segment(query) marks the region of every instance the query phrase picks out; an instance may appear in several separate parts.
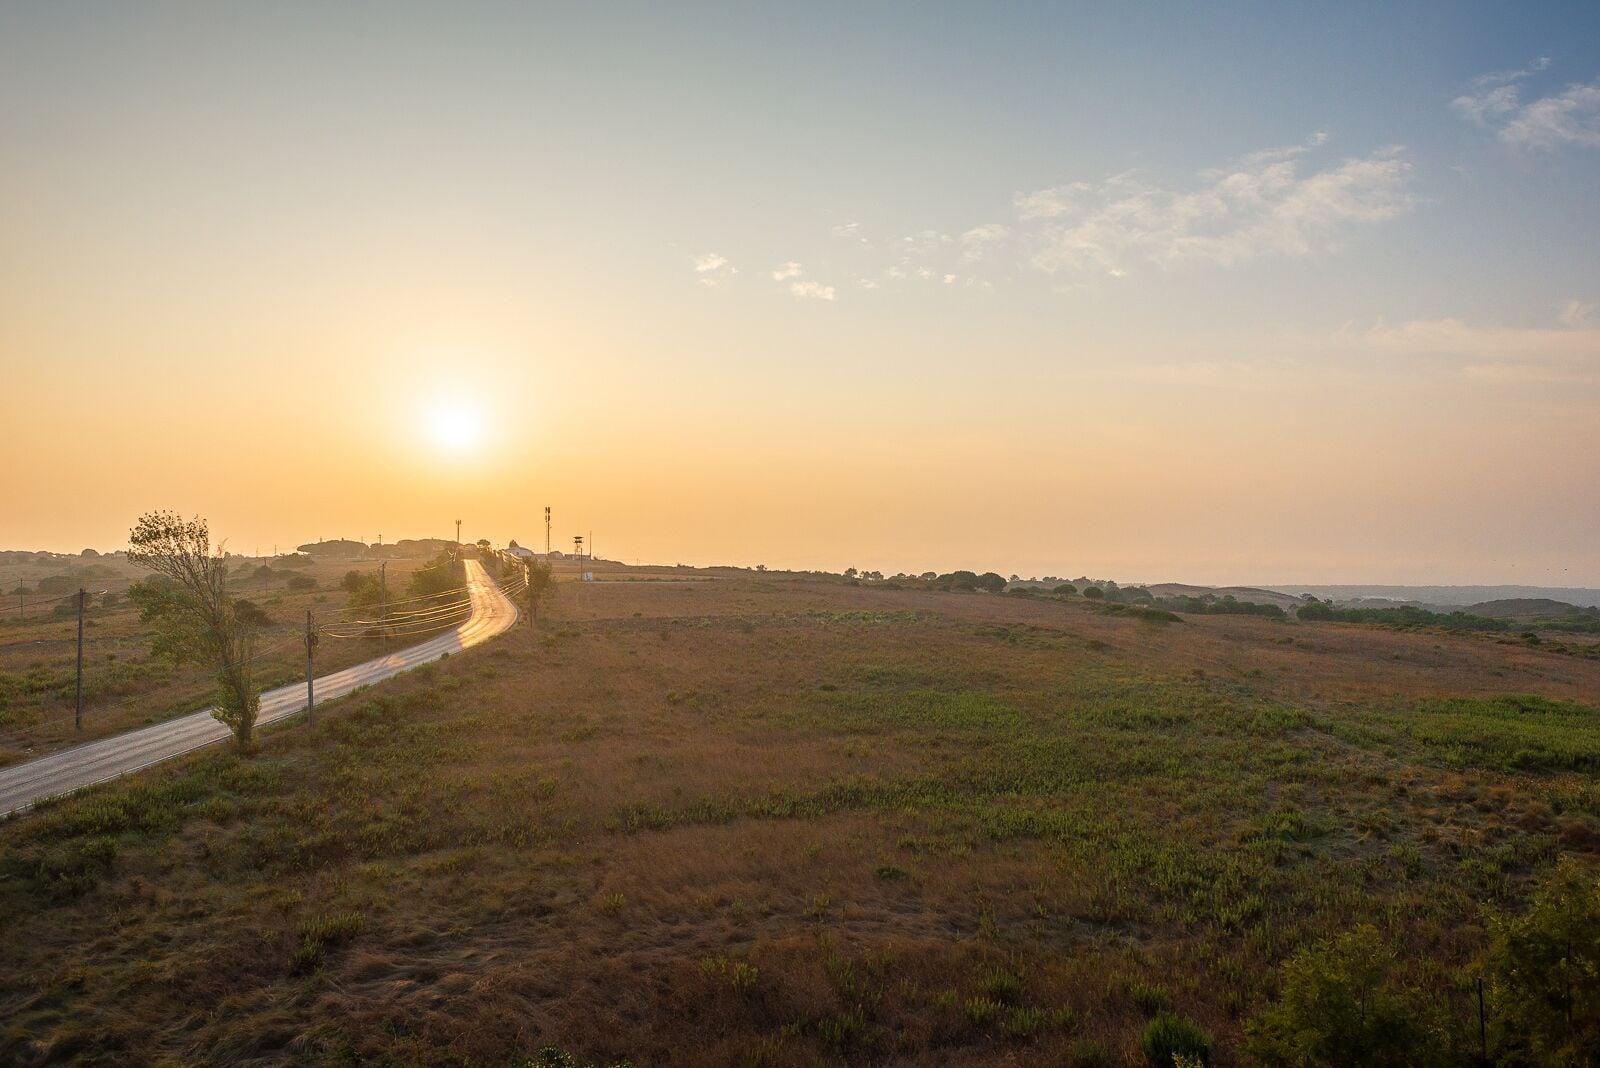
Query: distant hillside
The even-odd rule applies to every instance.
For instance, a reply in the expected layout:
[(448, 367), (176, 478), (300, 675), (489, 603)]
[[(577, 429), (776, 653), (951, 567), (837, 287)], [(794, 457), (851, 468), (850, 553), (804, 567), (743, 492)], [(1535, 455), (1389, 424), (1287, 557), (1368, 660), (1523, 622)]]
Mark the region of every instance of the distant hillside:
[(1586, 588), (1523, 586), (1511, 585), (1485, 586), (1325, 585), (1291, 585), (1274, 585), (1274, 589), (1296, 595), (1309, 593), (1317, 597), (1342, 602), (1365, 598), (1373, 598), (1457, 608), (1499, 600), (1548, 599), (1583, 607), (1600, 607), (1600, 589)]
[(1546, 598), (1509, 598), (1488, 601), (1470, 605), (1465, 609), (1468, 613), (1491, 618), (1521, 621), (1565, 620), (1595, 617), (1597, 609), (1585, 609), (1567, 602)]
[(1203, 586), (1180, 583), (1158, 583), (1145, 587), (1156, 597), (1202, 597), (1209, 594), (1219, 598), (1230, 595), (1239, 601), (1274, 605), (1288, 610), (1302, 602), (1298, 596), (1272, 590), (1240, 586), (1220, 587)]

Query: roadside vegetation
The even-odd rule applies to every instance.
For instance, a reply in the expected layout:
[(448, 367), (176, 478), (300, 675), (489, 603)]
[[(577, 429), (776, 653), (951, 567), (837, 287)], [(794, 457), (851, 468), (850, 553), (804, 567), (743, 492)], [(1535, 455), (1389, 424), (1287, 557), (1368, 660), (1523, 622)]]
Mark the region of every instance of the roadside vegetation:
[[(132, 588), (152, 577), (121, 554), (94, 557), (92, 565), (63, 565), (58, 562), (0, 566), (6, 590), (22, 587), (29, 592), (0, 600), (0, 766), (61, 747), (202, 709), (211, 701), (215, 684), (206, 666), (190, 661), (175, 664), (152, 649), (153, 625), (140, 621), (140, 607), (131, 596)], [(257, 629), (254, 667), (258, 686), (265, 690), (304, 676), (304, 614), (309, 608), (321, 620), (339, 613), (345, 601), (339, 582), (351, 565), (347, 560), (283, 557), (264, 562), (231, 555), (226, 558), (235, 608)], [(81, 585), (91, 591), (85, 606), (84, 723), (82, 732), (74, 731), (76, 591)], [(318, 666), (335, 670), (378, 654), (383, 648), (378, 641), (326, 642), (318, 648)], [(387, 576), (392, 589), (403, 588), (422, 559), (390, 559)]]
[(268, 732), (254, 760), (215, 751), (0, 826), (0, 1061), (385, 1061), (389, 1063), (584, 1065), (1042, 1064), (1121, 1065), (1573, 1064), (1595, 1054), (1600, 838), (1600, 665), (1479, 637), (1202, 613), (1176, 625), (1142, 616), (1151, 605), (749, 575), (707, 581), (571, 584), (531, 629), (328, 705), (316, 726)]

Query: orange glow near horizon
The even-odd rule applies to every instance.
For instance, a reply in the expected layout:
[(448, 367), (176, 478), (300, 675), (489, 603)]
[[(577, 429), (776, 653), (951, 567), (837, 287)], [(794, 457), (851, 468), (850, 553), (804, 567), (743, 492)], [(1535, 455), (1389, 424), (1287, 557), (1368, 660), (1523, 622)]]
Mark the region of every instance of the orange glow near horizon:
[[(1600, 296), (1592, 277), (1590, 200), (1513, 197), (1491, 177), (1556, 161), (1509, 156), (1493, 136), (1411, 138), (1385, 113), (1345, 130), (1346, 93), (1282, 99), (1260, 116), (1187, 87), (1232, 66), (1204, 62), (1188, 78), (1120, 61), (1066, 25), (1009, 96), (973, 72), (965, 31), (952, 35), (949, 63), (917, 57), (894, 18), (840, 52), (830, 36), (795, 72), (831, 71), (829, 89), (802, 107), (792, 79), (759, 75), (751, 50), (670, 10), (526, 6), (489, 20), (421, 10), (378, 33), (364, 13), (70, 8), (34, 4), (0, 21), (0, 548), (117, 549), (138, 514), (155, 507), (202, 515), (240, 550), (336, 537), (452, 537), (543, 544), (543, 506), (555, 508), (557, 545), (593, 529), (603, 555), (646, 562), (1107, 576), (1122, 581), (1600, 584)], [(1435, 84), (1405, 108), (1457, 130), (1451, 85)], [(1509, 202), (1550, 214), (1542, 226), (1497, 210)]]

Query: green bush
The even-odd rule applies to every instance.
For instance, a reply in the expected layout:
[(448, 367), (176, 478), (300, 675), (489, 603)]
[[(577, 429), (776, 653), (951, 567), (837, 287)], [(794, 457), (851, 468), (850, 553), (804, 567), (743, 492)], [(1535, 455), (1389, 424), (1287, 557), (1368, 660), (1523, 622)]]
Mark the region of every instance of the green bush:
[(1211, 1042), (1209, 1037), (1195, 1022), (1169, 1012), (1161, 1012), (1148, 1023), (1141, 1037), (1141, 1048), (1151, 1068), (1171, 1068), (1179, 1056), (1203, 1066), (1211, 1063)]
[(1500, 917), (1493, 923), (1493, 942), (1485, 962), (1492, 992), (1490, 1002), (1503, 1034), (1501, 1056), (1508, 1063), (1555, 1066), (1600, 1063), (1600, 880), (1566, 857), (1536, 890), (1527, 911), (1518, 917)]
[(1277, 1002), (1248, 1023), (1246, 1050), (1263, 1064), (1299, 1068), (1316, 1068), (1353, 1065), (1424, 1065), (1442, 1063), (1436, 1029), (1429, 1026), (1431, 1014), (1410, 989), (1395, 980), (1395, 956), (1371, 925), (1364, 925), (1333, 940), (1324, 940), (1295, 954), (1284, 966), (1281, 994)]

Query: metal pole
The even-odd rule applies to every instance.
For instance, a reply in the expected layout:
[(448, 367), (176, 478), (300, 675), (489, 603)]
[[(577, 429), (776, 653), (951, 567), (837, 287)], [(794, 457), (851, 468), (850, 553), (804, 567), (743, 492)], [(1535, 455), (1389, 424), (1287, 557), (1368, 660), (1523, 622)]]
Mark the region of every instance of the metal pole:
[(81, 731), (83, 702), (83, 669), (85, 590), (81, 587), (78, 592), (77, 633), (76, 688), (75, 701), (75, 729)]
[(306, 630), (305, 634), (306, 652), (306, 681), (308, 725), (314, 725), (314, 676), (313, 653), (313, 628), (312, 613), (309, 608), (306, 613)]
[(380, 632), (386, 639), (387, 635), (387, 618), (386, 569), (386, 560), (380, 563), (380, 626), (384, 629)]

